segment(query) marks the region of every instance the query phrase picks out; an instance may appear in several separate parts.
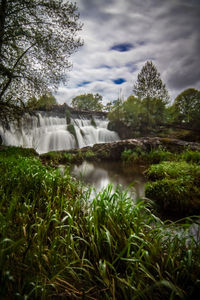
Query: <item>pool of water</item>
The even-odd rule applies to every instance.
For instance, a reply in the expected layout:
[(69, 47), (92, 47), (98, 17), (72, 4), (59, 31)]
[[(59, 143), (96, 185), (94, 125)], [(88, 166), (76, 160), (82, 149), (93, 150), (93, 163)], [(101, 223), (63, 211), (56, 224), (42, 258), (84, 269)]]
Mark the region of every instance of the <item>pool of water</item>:
[(145, 177), (143, 173), (147, 167), (139, 165), (125, 165), (121, 162), (88, 162), (84, 161), (81, 165), (73, 165), (70, 170), (72, 175), (76, 178), (80, 180), (85, 184), (90, 186), (94, 188), (97, 193), (101, 191), (102, 189), (106, 188), (108, 184), (112, 184), (114, 188), (120, 185), (124, 188), (129, 188), (129, 193), (136, 198), (143, 197), (144, 195)]

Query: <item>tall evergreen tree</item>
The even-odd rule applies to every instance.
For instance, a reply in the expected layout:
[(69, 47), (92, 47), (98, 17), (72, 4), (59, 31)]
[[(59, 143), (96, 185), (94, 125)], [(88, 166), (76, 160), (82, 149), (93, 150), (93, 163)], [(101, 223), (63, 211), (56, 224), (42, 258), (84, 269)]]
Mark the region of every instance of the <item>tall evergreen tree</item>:
[(169, 98), (168, 92), (160, 77), (160, 73), (157, 70), (152, 61), (147, 61), (143, 67), (138, 75), (136, 83), (134, 84), (133, 91), (137, 97), (141, 99), (150, 98), (155, 98), (160, 99), (166, 103), (168, 102)]

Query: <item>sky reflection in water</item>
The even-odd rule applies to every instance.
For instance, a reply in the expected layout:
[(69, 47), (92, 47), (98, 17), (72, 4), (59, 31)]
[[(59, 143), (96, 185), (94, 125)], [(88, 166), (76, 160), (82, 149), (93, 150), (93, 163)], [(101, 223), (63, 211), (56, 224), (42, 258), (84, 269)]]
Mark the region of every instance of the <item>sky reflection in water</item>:
[(71, 174), (76, 178), (83, 181), (86, 184), (92, 187), (94, 187), (97, 193), (101, 191), (102, 189), (106, 188), (108, 184), (112, 184), (114, 188), (120, 185), (124, 188), (129, 188), (129, 192), (136, 200), (136, 198), (144, 196), (144, 190), (145, 178), (143, 174), (145, 167), (137, 165), (126, 166), (119, 162), (88, 162), (84, 161), (81, 165), (74, 165), (71, 169)]

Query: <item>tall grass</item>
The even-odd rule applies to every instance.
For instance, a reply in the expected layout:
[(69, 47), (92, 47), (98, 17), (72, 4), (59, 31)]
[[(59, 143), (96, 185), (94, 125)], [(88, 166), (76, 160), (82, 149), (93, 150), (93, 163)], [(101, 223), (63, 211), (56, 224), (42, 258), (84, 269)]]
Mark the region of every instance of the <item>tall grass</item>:
[(83, 192), (79, 183), (74, 181), (67, 172), (62, 177), (58, 171), (42, 166), (37, 158), (18, 155), (6, 155), (0, 152), (0, 231), (0, 298), (5, 299), (168, 299), (179, 299), (194, 298), (200, 287), (199, 283), (200, 265), (200, 246), (195, 237), (188, 234), (188, 226), (183, 227), (183, 231), (177, 231), (174, 223), (167, 224), (151, 213), (150, 208), (142, 200), (135, 204), (126, 192), (121, 192), (118, 188), (113, 192), (112, 187), (108, 186), (105, 190), (95, 196), (93, 200), (89, 200), (90, 192)]
[(200, 213), (200, 167), (199, 165), (180, 160), (181, 161), (169, 162), (161, 162), (160, 164), (152, 165), (146, 173), (147, 177), (151, 181), (146, 184), (145, 191), (145, 195), (151, 199), (156, 201), (159, 207), (160, 211), (166, 212), (172, 214), (177, 217), (184, 216), (195, 215)]
[(129, 163), (131, 162), (136, 163), (140, 163), (140, 162), (153, 164), (158, 163), (162, 161), (166, 161), (172, 159), (174, 155), (170, 152), (165, 149), (164, 147), (160, 146), (156, 149), (151, 149), (150, 151), (146, 151), (140, 147), (136, 147), (134, 150), (128, 149), (124, 150), (121, 155), (122, 160)]

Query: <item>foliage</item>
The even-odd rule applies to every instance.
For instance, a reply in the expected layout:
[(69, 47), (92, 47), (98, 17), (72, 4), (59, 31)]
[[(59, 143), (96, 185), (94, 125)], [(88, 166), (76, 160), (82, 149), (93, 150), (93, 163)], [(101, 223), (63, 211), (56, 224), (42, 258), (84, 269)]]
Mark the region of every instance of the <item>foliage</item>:
[(200, 184), (199, 180), (200, 176), (200, 166), (182, 161), (177, 161), (175, 162), (162, 162), (156, 165), (152, 165), (148, 171), (147, 174), (148, 179), (154, 181), (147, 184), (145, 191), (145, 195), (151, 199), (156, 201), (162, 211), (169, 212), (178, 216), (182, 215), (186, 215), (197, 214), (200, 212)]
[(67, 129), (74, 137), (76, 141), (76, 142), (78, 146), (78, 141), (76, 131), (74, 125), (70, 123), (70, 124), (67, 125)]
[(136, 147), (134, 150), (130, 149), (125, 149), (121, 154), (122, 161), (129, 163), (131, 162), (136, 163), (146, 160), (145, 156), (146, 156), (145, 152), (140, 147)]
[(165, 122), (166, 110), (165, 103), (161, 99), (153, 98), (146, 98), (142, 100), (133, 96), (129, 96), (128, 99), (123, 102), (119, 101), (114, 105), (112, 111), (108, 113), (108, 118), (112, 123), (121, 121), (120, 122), (126, 126), (133, 132), (133, 136), (144, 133), (151, 133), (157, 129), (158, 129), (160, 124)]
[(147, 205), (142, 202), (134, 203), (126, 192), (121, 192), (117, 188), (114, 192), (110, 185), (93, 199), (89, 199), (90, 193), (86, 191), (81, 193), (82, 187), (66, 173), (62, 177), (58, 171), (42, 166), (38, 159), (30, 157), (23, 157), (21, 152), (15, 157), (13, 148), (9, 154), (4, 151), (0, 153), (0, 175), (3, 179), (0, 183), (0, 225), (1, 230), (0, 241), (0, 266), (1, 274), (0, 299), (54, 299), (58, 298), (75, 299), (182, 299), (194, 299), (199, 292), (200, 248), (198, 241), (188, 231), (189, 223), (184, 225), (179, 232), (174, 223), (168, 224), (163, 222), (151, 213)]
[(104, 105), (104, 110), (108, 112), (110, 112), (112, 109), (113, 103), (111, 102), (107, 102), (105, 106)]
[(96, 128), (97, 126), (95, 121), (93, 117), (91, 119), (91, 125)]
[(166, 103), (168, 102), (169, 98), (168, 92), (160, 77), (160, 73), (158, 73), (157, 69), (154, 65), (152, 61), (147, 61), (143, 67), (138, 75), (137, 80), (134, 86), (133, 90), (136, 96), (141, 99), (150, 99), (154, 98), (159, 99)]
[(174, 107), (175, 119), (181, 122), (193, 124), (193, 127), (198, 128), (200, 128), (200, 122), (199, 118), (200, 112), (200, 91), (199, 91), (195, 89), (191, 88), (184, 91), (176, 97), (176, 98), (174, 102)]
[(52, 109), (53, 106), (57, 104), (56, 98), (50, 93), (49, 94), (43, 95), (37, 100), (35, 97), (32, 98), (27, 101), (26, 106), (31, 110), (38, 110), (43, 109), (48, 110)]
[(87, 160), (91, 160), (95, 158), (95, 153), (93, 151), (89, 150), (84, 153), (83, 154), (84, 159)]
[(69, 124), (71, 123), (71, 113), (69, 109), (66, 109), (65, 113), (66, 115), (66, 123)]
[(152, 149), (148, 152), (141, 148), (142, 147), (137, 147), (133, 150), (134, 149), (126, 149), (122, 152), (121, 157), (124, 162), (129, 162), (127, 163), (133, 162), (137, 163), (140, 162), (150, 164), (154, 164), (158, 163), (162, 161), (167, 161), (171, 159), (174, 155), (170, 152), (168, 151), (164, 148), (160, 146), (156, 149)]
[(0, 3), (0, 59), (0, 113), (1, 119), (8, 119), (22, 113), (24, 109), (23, 103), (27, 100), (34, 96), (37, 98), (42, 94), (46, 94), (46, 92), (57, 87), (58, 83), (66, 81), (66, 70), (70, 68), (69, 56), (77, 50), (83, 43), (76, 36), (77, 32), (82, 28), (78, 21), (79, 17), (76, 5), (62, 0), (53, 0), (49, 1), (43, 0), (28, 1), (11, 0), (1, 0)]
[(98, 93), (94, 95), (90, 93), (91, 94), (85, 94), (77, 96), (76, 97), (72, 99), (72, 105), (75, 109), (82, 110), (100, 111), (102, 111), (103, 107), (102, 103), (102, 96), (99, 94)]
[(199, 151), (195, 151), (188, 149), (184, 151), (180, 154), (180, 159), (185, 161), (188, 162), (198, 164), (200, 164), (200, 153)]

